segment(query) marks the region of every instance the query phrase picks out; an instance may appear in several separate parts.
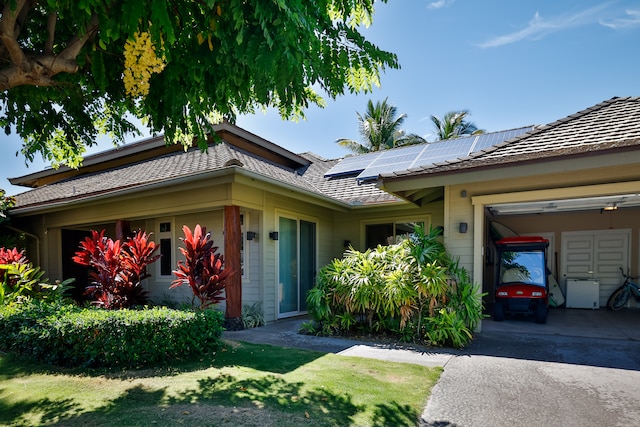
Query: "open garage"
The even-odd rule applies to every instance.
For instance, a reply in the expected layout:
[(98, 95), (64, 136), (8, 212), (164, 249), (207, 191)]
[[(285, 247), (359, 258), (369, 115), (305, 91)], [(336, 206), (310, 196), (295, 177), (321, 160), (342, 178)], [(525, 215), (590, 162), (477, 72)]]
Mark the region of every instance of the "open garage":
[[(634, 194), (518, 203), (505, 203), (489, 205), (487, 209), (487, 251), (494, 251), (492, 244), (495, 239), (511, 232), (517, 235), (537, 235), (549, 240), (548, 270), (558, 284), (562, 294), (558, 299), (559, 305), (569, 308), (597, 309), (606, 307), (608, 298), (624, 280), (622, 273), (637, 272), (640, 207), (640, 196)], [(494, 276), (490, 256), (485, 264), (484, 292), (492, 293)], [(637, 307), (632, 298), (628, 307)]]

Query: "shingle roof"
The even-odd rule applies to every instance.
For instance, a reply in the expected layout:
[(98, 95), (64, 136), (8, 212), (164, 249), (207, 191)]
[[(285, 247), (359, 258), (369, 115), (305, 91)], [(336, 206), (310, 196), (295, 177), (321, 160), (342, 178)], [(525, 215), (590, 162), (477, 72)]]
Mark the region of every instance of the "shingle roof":
[(317, 156), (306, 154), (301, 156), (313, 161), (307, 168), (295, 170), (269, 161), (224, 142), (212, 146), (204, 153), (197, 149), (168, 154), (116, 168), (75, 177), (62, 181), (42, 186), (18, 195), (15, 209), (34, 207), (85, 199), (128, 190), (133, 190), (164, 183), (168, 185), (174, 180), (191, 177), (231, 167), (240, 163), (244, 169), (290, 186), (344, 203), (358, 205), (373, 200), (380, 203), (400, 200), (377, 188), (374, 184), (358, 185), (354, 177), (327, 185), (322, 175), (337, 161), (323, 159)]
[(501, 167), (529, 161), (550, 160), (623, 149), (636, 150), (640, 147), (640, 97), (619, 98), (615, 97), (594, 106), (544, 126), (539, 127), (528, 133), (471, 155), (463, 159), (457, 159), (413, 169), (382, 175), (383, 179), (400, 178), (451, 172), (483, 167)]

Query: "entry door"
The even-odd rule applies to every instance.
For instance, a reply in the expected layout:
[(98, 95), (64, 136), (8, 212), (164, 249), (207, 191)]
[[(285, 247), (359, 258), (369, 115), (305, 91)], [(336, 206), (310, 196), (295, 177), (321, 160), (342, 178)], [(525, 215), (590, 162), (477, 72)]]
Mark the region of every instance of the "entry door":
[(279, 279), (279, 317), (293, 316), (307, 311), (306, 297), (307, 291), (313, 287), (316, 271), (316, 224), (309, 221), (279, 217), (279, 238), (278, 242), (279, 252), (279, 269), (278, 273)]
[(631, 231), (627, 229), (613, 230), (566, 232), (562, 233), (562, 282), (563, 290), (566, 291), (566, 278), (595, 278), (600, 280), (600, 306), (605, 306), (609, 296), (623, 280), (620, 271), (620, 267), (627, 271), (630, 261), (630, 243)]

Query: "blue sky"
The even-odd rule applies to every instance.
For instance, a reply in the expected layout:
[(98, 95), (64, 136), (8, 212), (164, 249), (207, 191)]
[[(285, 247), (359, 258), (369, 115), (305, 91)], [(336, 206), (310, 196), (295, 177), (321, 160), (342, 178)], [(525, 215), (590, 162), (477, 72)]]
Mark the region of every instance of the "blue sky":
[[(386, 70), (381, 79), (381, 87), (368, 94), (346, 95), (335, 100), (328, 100), (325, 109), (312, 108), (306, 112), (306, 121), (283, 122), (274, 111), (239, 118), (238, 125), (296, 153), (311, 151), (326, 158), (341, 157), (348, 153), (334, 142), (339, 138), (359, 139), (356, 112), (364, 112), (368, 100), (378, 101), (387, 98), (406, 118), (403, 129), (434, 140), (430, 115), (443, 116), (447, 111), (467, 109), (471, 112), (470, 120), (485, 131), (497, 131), (535, 124), (546, 124), (616, 96), (640, 96), (640, 1), (611, 1), (559, 0), (542, 2), (504, 0), (485, 2), (474, 0), (389, 0), (388, 4), (378, 4), (372, 26), (364, 31), (367, 37), (377, 45), (398, 54), (401, 70)], [(27, 168), (23, 157), (15, 155), (21, 144), (18, 138), (2, 136), (0, 186), (12, 195), (25, 190), (10, 185), (6, 178), (34, 173), (47, 165), (37, 160)], [(101, 143), (97, 150), (111, 149), (110, 143)]]

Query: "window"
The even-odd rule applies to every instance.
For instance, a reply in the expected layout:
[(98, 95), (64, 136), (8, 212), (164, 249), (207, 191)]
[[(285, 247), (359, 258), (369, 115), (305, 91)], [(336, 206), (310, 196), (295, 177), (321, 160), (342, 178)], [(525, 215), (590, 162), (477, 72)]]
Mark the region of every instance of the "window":
[(543, 251), (506, 251), (501, 253), (500, 274), (500, 283), (521, 283), (541, 286), (545, 286), (545, 277), (543, 273), (545, 268), (545, 255)]
[(382, 245), (384, 246), (396, 243), (403, 239), (406, 235), (413, 233), (414, 229), (416, 225), (424, 226), (424, 222), (420, 221), (414, 222), (393, 222), (377, 224), (369, 224), (365, 225), (365, 240), (367, 248), (374, 248), (378, 245)]
[(171, 222), (161, 222), (159, 225), (159, 233), (158, 233), (160, 252), (162, 256), (159, 261), (160, 267), (160, 276), (171, 276), (173, 268), (173, 260), (172, 253), (173, 243)]

